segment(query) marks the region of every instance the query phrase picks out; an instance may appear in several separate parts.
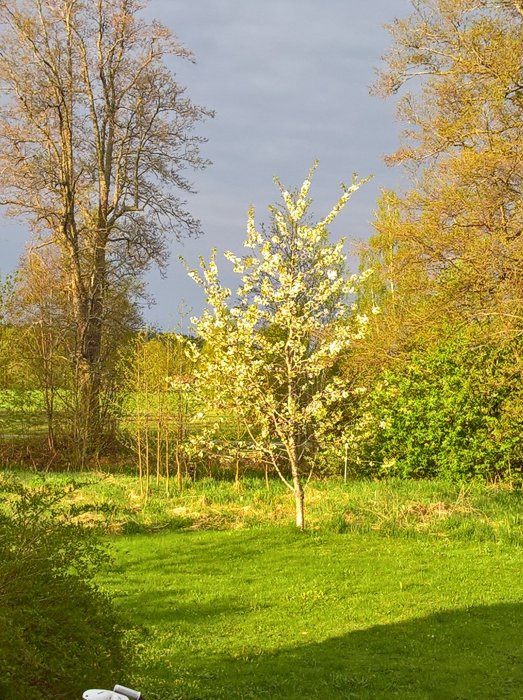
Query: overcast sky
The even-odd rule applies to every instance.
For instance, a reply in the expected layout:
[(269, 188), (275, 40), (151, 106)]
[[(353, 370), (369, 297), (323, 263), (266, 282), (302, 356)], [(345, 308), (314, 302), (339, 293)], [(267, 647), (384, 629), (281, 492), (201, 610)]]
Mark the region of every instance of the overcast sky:
[[(339, 196), (339, 182), (350, 181), (353, 172), (375, 178), (354, 196), (337, 223), (334, 233), (356, 241), (370, 236), (375, 205), (380, 189), (400, 187), (401, 172), (384, 167), (382, 156), (396, 149), (399, 127), (394, 117), (394, 104), (369, 95), (375, 69), (390, 42), (384, 24), (409, 13), (410, 0), (198, 0), (151, 0), (147, 13), (169, 27), (195, 55), (197, 63), (179, 62), (171, 65), (193, 101), (215, 110), (216, 116), (201, 126), (200, 133), (209, 139), (202, 151), (214, 164), (192, 178), (199, 193), (189, 200), (190, 211), (201, 220), (204, 234), (200, 239), (172, 246), (171, 262), (165, 279), (154, 273), (148, 276), (149, 288), (157, 303), (144, 313), (149, 324), (165, 328), (178, 327), (180, 303), (184, 302), (196, 316), (205, 304), (199, 288), (187, 276), (177, 257), (181, 254), (192, 264), (201, 255), (207, 258), (212, 247), (242, 252), (247, 208), (254, 203), (259, 221), (267, 220), (267, 206), (279, 198), (272, 179), (276, 174), (289, 189), (301, 184), (315, 158), (320, 162), (311, 190), (316, 214), (322, 217)], [(0, 275), (13, 270), (28, 238), (25, 227), (0, 219)], [(224, 279), (230, 285), (234, 279), (226, 272)]]

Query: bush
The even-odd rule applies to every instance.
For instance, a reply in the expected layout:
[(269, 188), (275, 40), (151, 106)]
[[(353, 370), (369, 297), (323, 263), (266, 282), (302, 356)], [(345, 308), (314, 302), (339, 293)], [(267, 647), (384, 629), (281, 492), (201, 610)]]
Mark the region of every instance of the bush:
[(523, 415), (521, 409), (523, 405), (522, 371), (517, 347), (472, 349), (464, 343), (455, 342), (413, 356), (408, 365), (395, 371), (387, 371), (361, 401), (358, 416), (351, 434), (351, 467), (358, 474), (415, 478), (439, 477), (454, 480), (477, 478), (484, 480), (521, 478), (523, 462)]
[(121, 677), (125, 659), (124, 637), (109, 599), (93, 582), (94, 573), (107, 563), (107, 554), (93, 533), (77, 523), (78, 510), (66, 498), (74, 488), (71, 484), (62, 486), (43, 483), (40, 487), (30, 488), (15, 480), (0, 477), (0, 655), (0, 697), (4, 700), (31, 700), (44, 697), (69, 699), (80, 698), (87, 687), (112, 687), (115, 677)]

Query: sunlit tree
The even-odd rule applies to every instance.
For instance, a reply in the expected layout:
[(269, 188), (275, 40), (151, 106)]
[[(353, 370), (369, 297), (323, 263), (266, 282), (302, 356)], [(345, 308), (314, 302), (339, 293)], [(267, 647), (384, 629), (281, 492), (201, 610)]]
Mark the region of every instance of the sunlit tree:
[(192, 54), (177, 42), (160, 22), (147, 23), (140, 13), (146, 3), (136, 0), (14, 0), (0, 3), (0, 90), (3, 96), (0, 108), (0, 201), (10, 215), (25, 217), (42, 243), (57, 247), (75, 329), (74, 370), (81, 399), (78, 415), (88, 442), (96, 444), (101, 431), (102, 356), (108, 321), (106, 310), (111, 288), (124, 277), (140, 274), (150, 263), (165, 261), (168, 236), (178, 237), (199, 232), (199, 224), (186, 209), (184, 195), (193, 189), (185, 171), (206, 165), (199, 152), (200, 138), (193, 129), (209, 112), (191, 102), (166, 63), (172, 58), (192, 60)]
[[(422, 281), (439, 305), (443, 301), (464, 320), (496, 325), (502, 334), (520, 332), (523, 315), (523, 162), (521, 156), (523, 145), (523, 14), (521, 1), (503, 0), (412, 0), (412, 13), (405, 18), (396, 20), (389, 28), (393, 41), (377, 86), (383, 96), (399, 95), (397, 112), (406, 126), (403, 143), (388, 162), (404, 164), (411, 178), (412, 188), (403, 196), (396, 198), (395, 220), (384, 208), (378, 217), (376, 247), (394, 241), (394, 259), (388, 261), (389, 270), (394, 270), (397, 295), (402, 287), (410, 292), (424, 291), (418, 286)], [(439, 309), (432, 316), (440, 319)]]
[(326, 408), (342, 395), (343, 389), (333, 370), (340, 357), (354, 340), (363, 336), (368, 318), (355, 312), (351, 299), (361, 277), (346, 275), (346, 259), (343, 240), (330, 243), (328, 228), (361, 184), (356, 178), (350, 186), (342, 185), (342, 195), (328, 214), (317, 223), (312, 222), (309, 192), (313, 168), (300, 189), (290, 193), (276, 180), (281, 192), (282, 205), (270, 207), (271, 222), (266, 234), (256, 227), (253, 208), (249, 211), (245, 246), (250, 252), (242, 258), (227, 252), (227, 258), (241, 277), (236, 296), (220, 284), (215, 252), (208, 264), (201, 260), (201, 272), (191, 271), (191, 275), (204, 289), (209, 307), (195, 323), (198, 334), (214, 348), (207, 361), (201, 368), (200, 381), (213, 388), (215, 394), (229, 401), (243, 421), (253, 443), (265, 456), (294, 495), (297, 528), (304, 529), (304, 482), (313, 471), (318, 439), (318, 422), (326, 420)]

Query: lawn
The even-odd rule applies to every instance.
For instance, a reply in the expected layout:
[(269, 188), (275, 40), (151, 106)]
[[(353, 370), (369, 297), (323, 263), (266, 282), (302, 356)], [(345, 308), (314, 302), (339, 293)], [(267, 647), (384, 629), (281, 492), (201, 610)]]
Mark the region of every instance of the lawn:
[[(80, 475), (75, 478), (84, 484), (67, 492), (83, 525), (100, 527), (114, 554), (114, 564), (99, 579), (127, 623), (140, 660), (134, 674), (113, 680), (142, 690), (147, 700), (246, 699), (342, 699), (473, 700), (523, 698), (523, 491), (519, 488), (417, 481), (313, 481), (307, 488), (308, 531), (300, 533), (292, 528), (292, 498), (277, 480), (266, 485), (262, 479), (244, 479), (239, 485), (209, 479), (184, 483), (184, 490), (167, 492), (167, 483), (151, 484), (147, 496), (132, 475)], [(17, 476), (37, 487), (43, 478), (27, 472)], [(49, 474), (45, 480), (67, 483), (72, 475)]]
[[(380, 481), (364, 480), (346, 482), (333, 479), (311, 481), (306, 490), (306, 526), (315, 532), (370, 533), (398, 537), (427, 537), (432, 540), (483, 541), (523, 546), (523, 489), (504, 486), (485, 486), (480, 483), (464, 485), (438, 481), (414, 481), (394, 479)], [(152, 533), (164, 530), (206, 530), (247, 529), (273, 525), (288, 526), (293, 520), (294, 499), (279, 479), (273, 479), (266, 485), (263, 478), (244, 478), (238, 485), (228, 481), (205, 478), (197, 481), (186, 480), (180, 493), (171, 479), (167, 493), (167, 483), (162, 479), (158, 485), (152, 479), (147, 490), (135, 477), (123, 474), (49, 473), (43, 478), (54, 483), (68, 483), (72, 479), (80, 486), (70, 495), (76, 504), (88, 510), (92, 507), (99, 512), (86, 512), (84, 522), (97, 521), (110, 532), (127, 534)], [(30, 472), (16, 472), (18, 478), (37, 487), (43, 476)]]
[(261, 698), (282, 699), (315, 698), (493, 699), (522, 698), (523, 678), (523, 552), (519, 547), (487, 541), (448, 540), (429, 537), (387, 537), (379, 534), (320, 532), (298, 534), (285, 527), (268, 526), (245, 530), (176, 532), (118, 537), (114, 542), (116, 566), (106, 584), (123, 615), (141, 630), (142, 670), (134, 680), (148, 699)]

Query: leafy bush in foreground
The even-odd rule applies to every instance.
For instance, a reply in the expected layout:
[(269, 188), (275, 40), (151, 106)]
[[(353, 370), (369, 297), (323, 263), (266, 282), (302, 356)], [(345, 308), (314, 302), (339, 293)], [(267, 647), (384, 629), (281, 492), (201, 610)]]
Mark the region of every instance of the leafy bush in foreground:
[(111, 686), (115, 677), (121, 677), (125, 654), (122, 633), (108, 597), (95, 586), (92, 579), (95, 571), (107, 562), (107, 555), (93, 534), (74, 522), (78, 511), (64, 500), (73, 487), (47, 484), (34, 488), (23, 485), (18, 481), (0, 478), (0, 649), (0, 697), (4, 700), (31, 700), (44, 697), (70, 699), (80, 697), (87, 687)]

